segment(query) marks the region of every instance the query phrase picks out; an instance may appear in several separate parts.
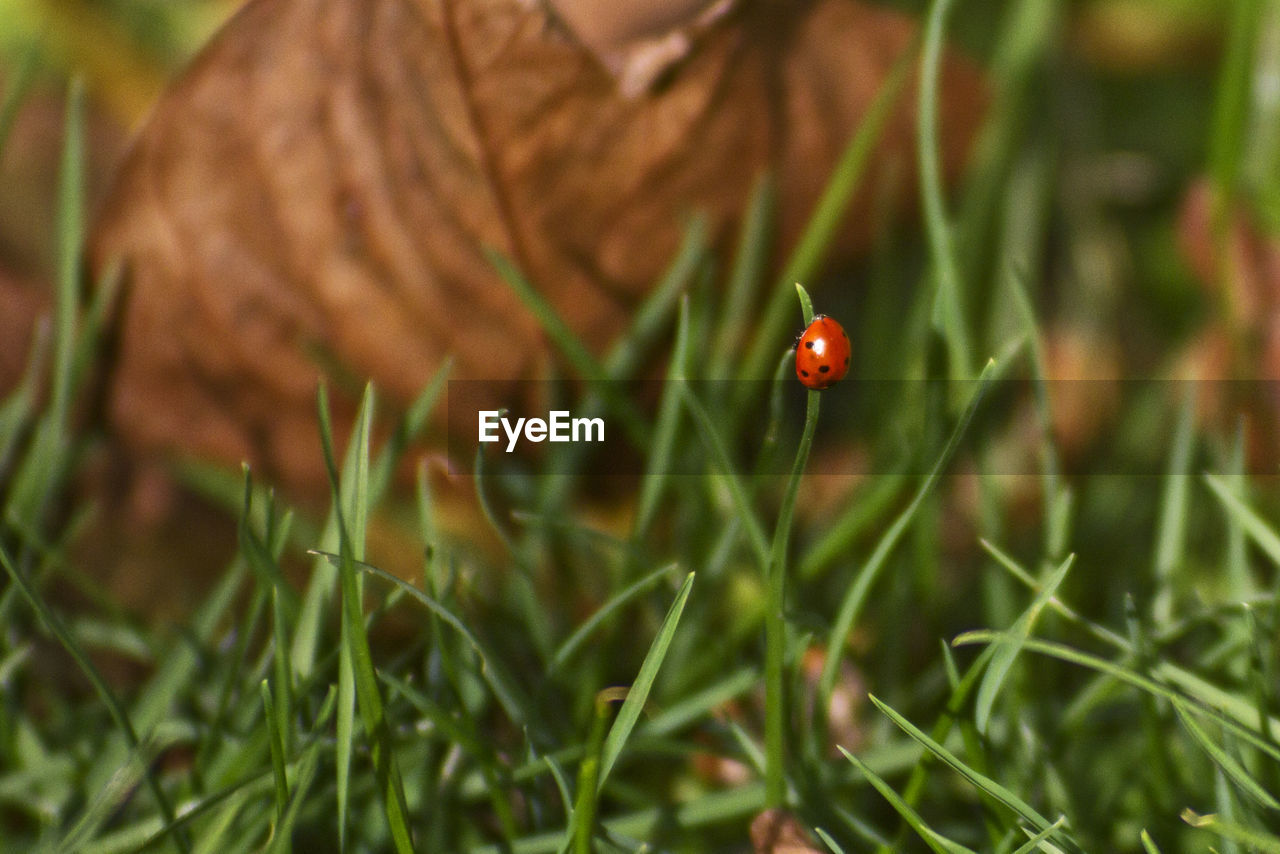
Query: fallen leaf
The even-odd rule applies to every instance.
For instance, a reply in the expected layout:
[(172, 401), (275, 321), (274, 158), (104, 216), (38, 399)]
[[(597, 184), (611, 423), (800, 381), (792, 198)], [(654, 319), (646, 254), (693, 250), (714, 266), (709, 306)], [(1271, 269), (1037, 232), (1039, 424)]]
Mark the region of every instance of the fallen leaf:
[(808, 833), (790, 813), (782, 809), (772, 808), (759, 813), (751, 823), (750, 832), (754, 854), (821, 854), (822, 849), (816, 848)]
[[(601, 60), (541, 7), (518, 0), (288, 0), (253, 0), (237, 14), (161, 101), (127, 159), (94, 231), (91, 258), (97, 271), (119, 258), (128, 270), (109, 413), (118, 434), (135, 452), (250, 463), (267, 479), (302, 487), (323, 484), (313, 405), (316, 381), (326, 375), (352, 398), (367, 377), (375, 381), (392, 408), (404, 406), (451, 354), (455, 379), (492, 379), (496, 402), (511, 381), (544, 377), (553, 355), (536, 321), (495, 274), (483, 251), (491, 246), (512, 258), (590, 348), (599, 352), (617, 335), (677, 246), (685, 214), (704, 211), (718, 246), (732, 234), (753, 181), (765, 169), (778, 176), (778, 248), (792, 246), (845, 143), (918, 26), (906, 16), (849, 0), (746, 4), (701, 30), (688, 52), (649, 90), (628, 98)], [(944, 65), (944, 170), (956, 174), (984, 105), (979, 74), (969, 63), (950, 55)], [(897, 193), (912, 200), (911, 164), (914, 135), (909, 94), (876, 153), (871, 177), (906, 176)], [(855, 209), (841, 235), (837, 260), (867, 244), (871, 224)]]

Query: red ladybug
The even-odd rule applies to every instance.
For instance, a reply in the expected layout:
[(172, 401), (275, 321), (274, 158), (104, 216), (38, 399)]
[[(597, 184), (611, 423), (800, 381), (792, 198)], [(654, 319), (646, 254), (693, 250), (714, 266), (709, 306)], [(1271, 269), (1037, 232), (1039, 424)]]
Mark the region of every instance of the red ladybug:
[(850, 364), (851, 350), (850, 341), (842, 326), (832, 318), (820, 314), (814, 316), (813, 320), (797, 341), (795, 361), (797, 377), (802, 384), (811, 389), (827, 389), (846, 376)]

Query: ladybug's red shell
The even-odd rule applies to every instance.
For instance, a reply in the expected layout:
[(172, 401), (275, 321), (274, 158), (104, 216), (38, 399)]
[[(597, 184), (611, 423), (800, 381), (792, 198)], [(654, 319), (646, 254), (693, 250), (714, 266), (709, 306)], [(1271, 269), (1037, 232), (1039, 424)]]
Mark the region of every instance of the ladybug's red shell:
[(811, 323), (797, 341), (795, 358), (797, 378), (809, 389), (826, 389), (842, 379), (848, 372), (851, 355), (851, 343), (841, 324), (826, 315), (815, 315)]

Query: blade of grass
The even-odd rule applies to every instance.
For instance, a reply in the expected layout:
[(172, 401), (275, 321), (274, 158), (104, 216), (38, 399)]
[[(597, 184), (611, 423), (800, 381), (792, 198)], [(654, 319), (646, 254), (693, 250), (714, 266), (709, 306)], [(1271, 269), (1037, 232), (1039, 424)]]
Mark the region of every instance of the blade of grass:
[[(1034, 851), (1043, 849), (1045, 847), (1041, 844), (1048, 841), (1049, 837), (1063, 825), (1063, 819), (1060, 817), (1054, 824), (1030, 837), (1026, 843), (1014, 851), (1013, 854), (1030, 854)], [(1053, 846), (1049, 846), (1048, 850), (1052, 851), (1056, 850)]]
[(70, 85), (65, 115), (56, 209), (56, 250), (57, 272), (54, 312), (52, 377), (48, 405), (34, 433), (32, 444), (14, 479), (4, 508), (7, 517), (17, 521), (16, 527), (33, 531), (42, 531), (42, 517), (68, 472), (71, 453), (70, 419), (75, 385), (74, 366), (78, 339), (79, 277), (84, 225), (84, 86), (77, 77)]
[[(372, 749), (372, 760), (383, 806), (395, 848), (401, 854), (412, 854), (413, 848), (403, 786), (392, 748), (392, 744), (365, 627), (359, 580), (355, 569), (356, 551), (363, 551), (363, 535), (368, 506), (368, 440), (372, 411), (372, 386), (368, 388), (357, 418), (355, 434), (350, 441), (360, 448), (353, 491), (351, 495), (353, 526), (349, 529), (334, 455), (327, 391), (321, 384), (318, 396), (319, 417), (323, 452), (338, 523), (341, 562), (340, 566), (342, 645), (350, 659), (359, 709)], [(358, 532), (360, 540), (354, 540), (352, 534)]]
[(760, 566), (766, 569), (769, 561), (769, 547), (762, 528), (747, 496), (747, 492), (740, 479), (735, 473), (723, 441), (709, 413), (688, 384), (681, 383), (680, 388), (683, 401), (693, 419), (705, 447), (712, 457), (712, 471), (709, 476), (724, 485), (733, 503), (737, 518), (742, 524), (747, 535), (747, 540)]
[(1267, 522), (1240, 498), (1237, 490), (1233, 489), (1219, 475), (1205, 474), (1204, 479), (1231, 519), (1240, 526), (1276, 567), (1280, 568), (1280, 537)]
[(948, 357), (948, 376), (953, 380), (968, 379), (972, 360), (968, 327), (961, 295), (962, 284), (944, 204), (939, 152), (938, 107), (941, 58), (946, 22), (953, 0), (933, 0), (926, 15), (921, 56), (917, 132), (917, 143), (920, 189), (935, 287), (934, 324), (943, 337)]
[[(1236, 601), (1245, 601), (1257, 593), (1250, 566), (1247, 545), (1247, 537), (1236, 515), (1226, 512), (1227, 539), (1223, 560), (1225, 571), (1227, 596)], [(1244, 422), (1240, 420), (1236, 425), (1232, 443), (1224, 469), (1224, 483), (1241, 503), (1248, 505), (1248, 492), (1246, 474), (1246, 439)]]
[(579, 769), (577, 795), (571, 815), (573, 850), (577, 854), (592, 854), (600, 787), (600, 766), (611, 706), (613, 702), (624, 699), (628, 691), (619, 687), (601, 690), (596, 696), (592, 723), (585, 750)]
[(290, 794), (288, 780), (286, 775), (283, 737), (277, 723), (272, 690), (268, 679), (263, 679), (260, 684), (260, 692), (264, 710), (264, 722), (267, 728), (272, 772), (274, 781), (274, 793), (277, 828), (281, 822), (289, 806)]
[[(611, 380), (628, 379), (643, 365), (652, 345), (668, 331), (671, 312), (706, 259), (707, 225), (705, 216), (695, 214), (688, 223), (679, 250), (666, 271), (633, 314), (631, 323), (606, 356), (602, 365), (603, 374)], [(540, 479), (539, 506), (544, 513), (560, 512), (574, 478), (572, 472), (581, 469), (581, 459), (587, 446), (583, 444), (568, 444), (555, 447), (547, 473)], [(603, 392), (609, 389), (589, 385), (578, 406), (584, 418), (605, 415), (605, 404), (617, 402), (617, 397), (608, 397)], [(637, 447), (651, 455), (656, 439)]]
[(670, 646), (694, 582), (695, 574), (691, 572), (687, 576), (657, 633), (648, 651), (606, 738), (601, 752), (599, 778), (599, 786), (603, 787), (643, 709)]
[(297, 822), (302, 807), (307, 803), (306, 796), (315, 779), (319, 756), (318, 745), (307, 751), (303, 756), (295, 776), (294, 789), (287, 808), (276, 826), (269, 854), (288, 854), (292, 849), (293, 829)]
[(652, 587), (678, 567), (677, 563), (671, 563), (652, 572), (632, 584), (612, 597), (574, 631), (557, 649), (548, 666), (547, 675), (553, 675), (573, 656), (590, 635), (610, 617)]
[(839, 751), (854, 765), (880, 794), (886, 799), (903, 820), (925, 843), (932, 850), (941, 854), (977, 854), (971, 850), (942, 836), (931, 828), (914, 809), (903, 800), (880, 776), (876, 774), (852, 753), (842, 746), (838, 746)]
[(58, 276), (57, 281), (55, 355), (53, 382), (49, 409), (52, 422), (60, 432), (68, 430), (73, 388), (73, 370), (77, 339), (76, 330), (79, 299), (81, 251), (84, 227), (84, 85), (78, 78), (73, 81), (68, 95), (58, 196), (57, 235)]
[(1225, 214), (1238, 190), (1238, 181), (1246, 143), (1255, 51), (1264, 4), (1261, 0), (1236, 0), (1230, 4), (1232, 13), (1227, 33), (1226, 49), (1220, 70), (1209, 142), (1208, 167), (1217, 193), (1214, 230), (1221, 235), (1226, 226)]
[[(1054, 509), (1066, 500), (1063, 496), (1065, 489), (1060, 483), (1061, 466), (1054, 434), (1049, 390), (1047, 358), (1032, 299), (1027, 287), (1026, 275), (1011, 269), (1006, 276), (1007, 287), (1021, 322), (1021, 328), (1029, 346), (1035, 411), (1040, 432), (1040, 440), (1037, 447), (1041, 462), (1041, 479), (1045, 518), (1046, 553), (1050, 560), (1055, 559), (1066, 544), (1066, 536), (1056, 536), (1060, 528), (1053, 524)], [(1024, 7), (1039, 5), (1033, 0)], [(1010, 213), (1011, 220), (1016, 214)]]
[(29, 426), (36, 417), (35, 405), (38, 398), (40, 384), (46, 365), (50, 343), (48, 318), (39, 318), (32, 335), (32, 341), (23, 376), (16, 387), (9, 391), (0, 406), (0, 480), (5, 479), (10, 472)]
[[(811, 449), (820, 410), (821, 392), (811, 389), (807, 391), (805, 424), (779, 511), (771, 544), (768, 567), (766, 571), (767, 599), (765, 618), (765, 638), (766, 648), (765, 675), (766, 709), (765, 713), (766, 803), (771, 808), (783, 807), (786, 796), (786, 768), (787, 750), (785, 680), (784, 676), (786, 636), (785, 604), (787, 571), (786, 560), (797, 497)], [(809, 324), (813, 317), (812, 303), (804, 287), (796, 282), (795, 287), (805, 325)]]
[(754, 184), (743, 219), (739, 241), (715, 335), (710, 350), (711, 354), (706, 376), (712, 379), (730, 379), (733, 375), (732, 366), (741, 353), (752, 308), (763, 278), (773, 231), (777, 194), (776, 184), (769, 174), (762, 174)]
[(1146, 854), (1161, 854), (1160, 850), (1146, 829), (1143, 829), (1140, 836)]
[[(1164, 805), (1174, 805), (1178, 799), (1171, 783), (1177, 779), (1177, 769), (1171, 766), (1166, 745), (1168, 737), (1165, 716), (1152, 696), (1144, 693), (1140, 695), (1140, 711), (1137, 728), (1143, 735), (1149, 756), (1147, 788), (1155, 802)], [(1144, 619), (1133, 596), (1127, 593), (1124, 599), (1124, 611), (1130, 647), (1135, 652), (1130, 661), (1133, 668), (1141, 672), (1150, 672), (1155, 658), (1154, 651)], [(1084, 692), (1077, 696), (1086, 696)]]
[[(1045, 603), (1061, 616), (1074, 623), (1083, 627), (1099, 639), (1119, 649), (1130, 651), (1132, 647), (1128, 641), (1118, 634), (1085, 618), (1056, 596), (1050, 596)], [(996, 561), (998, 565), (1005, 569), (1034, 593), (1039, 594), (1043, 589), (1042, 584), (1012, 558), (988, 540), (980, 539), (980, 544)]]
[(1152, 608), (1156, 625), (1166, 625), (1172, 618), (1174, 601), (1173, 575), (1184, 559), (1186, 534), (1189, 506), (1189, 490), (1197, 404), (1196, 383), (1189, 383), (1187, 396), (1181, 408), (1171, 447), (1161, 503), (1161, 513), (1158, 527), (1154, 569), (1157, 590)]
[(237, 527), (237, 538), (240, 552), (264, 589), (276, 590), (292, 613), (296, 614), (298, 605), (296, 594), (286, 581), (280, 567), (266, 544), (252, 528), (253, 496), (252, 482), (248, 464), (243, 464), (242, 468), (244, 487), (242, 507)]
[(1084, 854), (1079, 845), (1062, 830), (1011, 791), (990, 778), (976, 771), (874, 695), (868, 695), (869, 700), (896, 725), (940, 760), (990, 797), (1004, 805), (1030, 824), (1038, 831), (1055, 829), (1051, 836), (1055, 844), (1074, 854)]
[(707, 250), (708, 230), (706, 216), (696, 215), (690, 219), (675, 257), (665, 272), (636, 311), (628, 328), (604, 359), (603, 370), (608, 377), (617, 379), (631, 376), (643, 363), (651, 344), (668, 332), (672, 310), (677, 309), (681, 295), (685, 293), (699, 268), (703, 264)]
[(977, 381), (975, 389), (965, 409), (933, 467), (918, 488), (910, 503), (897, 517), (877, 543), (869, 559), (845, 594), (827, 644), (829, 652), (818, 685), (820, 708), (827, 708), (836, 680), (846, 640), (855, 625), (872, 587), (902, 535), (906, 530), (925, 499), (944, 472), (967, 429), (996, 371), (996, 362), (989, 361)]
[[(981, 675), (986, 669), (994, 648), (989, 646), (973, 661), (961, 677), (955, 673), (955, 661), (948, 651), (943, 654), (949, 671), (948, 680), (952, 688), (945, 707), (931, 729), (930, 738), (939, 743), (945, 743), (953, 728), (960, 719), (960, 715)], [(922, 795), (927, 779), (929, 754), (923, 754), (919, 761), (915, 761), (902, 797), (908, 805), (914, 806)], [(897, 848), (885, 844), (877, 848), (876, 854), (894, 854)]]
[(397, 465), (411, 444), (418, 439), (427, 424), (427, 420), (439, 401), (453, 367), (453, 358), (445, 359), (405, 412), (392, 435), (379, 453), (369, 474), (369, 494), (373, 504), (384, 495), (391, 486)]
[(1074, 562), (1074, 554), (1067, 557), (1049, 577), (1026, 611), (1018, 618), (1008, 632), (1015, 640), (1005, 644), (997, 644), (985, 675), (978, 688), (975, 702), (974, 719), (978, 732), (986, 736), (992, 708), (1014, 662), (1021, 651), (1023, 641), (1030, 636), (1043, 610), (1064, 580)]
[(814, 832), (822, 843), (834, 854), (845, 854), (844, 850), (829, 833), (820, 827), (813, 827)]
[[(337, 585), (338, 566), (318, 558), (313, 565), (311, 578), (304, 595), (289, 648), (289, 659), (296, 678), (303, 682), (310, 676), (315, 664), (323, 633), (325, 603), (333, 596)], [(447, 359), (410, 406), (393, 435), (381, 451), (375, 464), (367, 477), (370, 507), (377, 503), (389, 487), (396, 465), (411, 442), (418, 435), (447, 380), (451, 362)], [(354, 473), (359, 463), (356, 443), (348, 446), (342, 468), (344, 500), (348, 501), (357, 479)], [(317, 539), (312, 544), (332, 552), (338, 545), (337, 518), (332, 508)]]
[(1182, 725), (1228, 779), (1242, 792), (1266, 808), (1273, 810), (1280, 810), (1280, 802), (1266, 791), (1250, 774), (1240, 762), (1214, 741), (1200, 723), (1187, 712), (1184, 703), (1174, 703), (1174, 709)]
[(666, 482), (679, 425), (680, 397), (679, 387), (685, 383), (689, 346), (688, 323), (688, 302), (686, 298), (680, 306), (674, 343), (657, 412), (652, 444), (649, 449), (645, 475), (641, 481), (632, 530), (632, 541), (643, 539), (657, 509), (662, 488)]

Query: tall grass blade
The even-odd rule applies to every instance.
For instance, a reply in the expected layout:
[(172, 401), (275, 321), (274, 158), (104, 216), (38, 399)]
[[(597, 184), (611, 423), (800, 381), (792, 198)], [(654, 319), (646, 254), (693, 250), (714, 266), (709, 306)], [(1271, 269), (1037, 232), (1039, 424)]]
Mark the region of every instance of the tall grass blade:
[(288, 854), (293, 850), (292, 841), (293, 829), (297, 822), (303, 806), (307, 804), (306, 796), (315, 779), (320, 753), (317, 745), (307, 751), (298, 764), (293, 791), (287, 808), (276, 826), (268, 854)]
[(573, 850), (576, 854), (592, 854), (600, 787), (600, 766), (612, 701), (626, 696), (626, 689), (606, 689), (598, 693), (595, 701), (591, 728), (583, 758), (579, 768), (577, 797), (571, 815)]
[(574, 631), (557, 649), (548, 666), (548, 675), (554, 674), (567, 663), (594, 631), (613, 615), (674, 571), (679, 564), (671, 563), (648, 574), (613, 596)]
[(1240, 762), (1214, 741), (1196, 719), (1189, 714), (1185, 703), (1175, 703), (1174, 708), (1180, 722), (1194, 740), (1228, 779), (1242, 792), (1267, 809), (1280, 810), (1280, 802), (1263, 788)]
[(854, 765), (881, 795), (885, 798), (904, 821), (924, 842), (930, 849), (940, 854), (977, 854), (970, 849), (944, 837), (930, 827), (916, 811), (904, 800), (878, 775), (852, 753), (842, 746), (837, 747), (848, 761)]
[(1215, 213), (1217, 229), (1225, 228), (1225, 211), (1239, 190), (1238, 184), (1247, 138), (1248, 119), (1253, 81), (1254, 59), (1260, 24), (1266, 3), (1261, 0), (1234, 0), (1230, 5), (1231, 11), (1225, 53), (1220, 70), (1211, 128), (1208, 159), (1209, 173), (1217, 191), (1219, 208)]
[(673, 638), (694, 582), (695, 574), (691, 572), (687, 576), (657, 633), (648, 651), (606, 738), (601, 753), (598, 786), (603, 786), (622, 751), (644, 707)]
[[(796, 502), (811, 448), (820, 412), (821, 391), (809, 389), (806, 394), (806, 417), (803, 431), (777, 517), (766, 574), (767, 594), (765, 620), (766, 659), (765, 664), (766, 718), (765, 723), (767, 801), (770, 807), (782, 807), (785, 801), (786, 725), (785, 714), (784, 663), (786, 639), (785, 603), (788, 549)], [(812, 302), (804, 287), (798, 282), (795, 286), (805, 324), (811, 323), (813, 316)]]
[(746, 488), (736, 474), (724, 442), (710, 414), (688, 385), (681, 383), (680, 388), (683, 401), (693, 419), (705, 447), (712, 457), (712, 478), (722, 483), (732, 500), (736, 514), (747, 535), (747, 541), (762, 569), (767, 568), (769, 561), (769, 546), (756, 514), (751, 505)]
[(669, 332), (671, 313), (678, 308), (681, 295), (686, 293), (696, 273), (706, 260), (708, 233), (708, 225), (705, 215), (694, 215), (690, 220), (685, 230), (680, 247), (667, 269), (635, 312), (628, 328), (604, 359), (603, 370), (608, 377), (616, 379), (630, 377), (641, 366), (653, 343)]
[(289, 805), (290, 793), (285, 767), (284, 744), (283, 737), (277, 723), (271, 687), (268, 680), (263, 679), (260, 684), (260, 691), (264, 712), (264, 722), (267, 728), (271, 765), (274, 782), (274, 792), (277, 827), (282, 820)]
[(1184, 560), (1186, 533), (1189, 512), (1189, 492), (1197, 399), (1195, 383), (1189, 383), (1187, 396), (1183, 403), (1175, 430), (1164, 484), (1154, 569), (1157, 589), (1152, 616), (1159, 626), (1172, 620), (1174, 599), (1173, 575)]
[[(367, 391), (358, 415), (352, 444), (359, 449), (349, 511), (345, 506), (334, 457), (327, 393), (322, 384), (318, 398), (323, 453), (337, 517), (340, 545), (341, 625), (342, 629), (341, 646), (350, 660), (360, 714), (372, 748), (372, 759), (380, 795), (395, 848), (401, 854), (411, 854), (413, 847), (403, 786), (395, 758), (364, 622), (361, 588), (355, 567), (356, 550), (363, 551), (363, 535), (368, 506), (368, 444), (373, 405), (371, 386)], [(348, 529), (348, 511), (355, 523)], [(361, 538), (357, 544), (351, 532), (358, 532)], [(340, 697), (339, 716), (343, 712)]]
[(748, 201), (725, 298), (710, 350), (710, 360), (706, 376), (714, 380), (729, 379), (734, 376), (733, 365), (741, 353), (753, 307), (762, 283), (773, 233), (777, 195), (776, 182), (767, 174), (763, 174), (756, 180)]
[(926, 229), (935, 284), (934, 323), (943, 337), (948, 353), (948, 376), (953, 380), (967, 380), (972, 362), (970, 338), (961, 292), (962, 283), (944, 204), (939, 152), (938, 105), (941, 59), (946, 22), (953, 0), (933, 0), (926, 17), (921, 62), (917, 132), (920, 184)]
[(681, 388), (685, 381), (689, 354), (688, 303), (687, 299), (682, 302), (679, 310), (675, 339), (657, 412), (652, 443), (649, 449), (645, 474), (640, 485), (640, 492), (637, 500), (632, 533), (633, 541), (641, 538), (648, 529), (658, 508), (658, 500), (665, 484), (676, 442), (680, 410)]
[(84, 85), (77, 79), (72, 82), (67, 104), (58, 196), (57, 223), (57, 248), (58, 270), (55, 320), (56, 324), (54, 372), (50, 404), (50, 416), (56, 430), (65, 431), (69, 428), (70, 409), (73, 387), (74, 358), (77, 346), (76, 332), (79, 302), (82, 245), (84, 228), (85, 147), (84, 128)]
[(1220, 502), (1231, 519), (1242, 528), (1249, 537), (1277, 568), (1280, 568), (1280, 535), (1255, 511), (1243, 502), (1238, 493), (1220, 475), (1204, 474), (1205, 482)]
[(1016, 639), (995, 646), (995, 650), (982, 681), (979, 685), (975, 702), (974, 721), (979, 732), (986, 736), (993, 704), (1022, 648), (1022, 642), (1031, 635), (1040, 615), (1066, 577), (1074, 561), (1074, 556), (1068, 556), (1047, 580), (1031, 604), (1010, 628), (1008, 635)]

